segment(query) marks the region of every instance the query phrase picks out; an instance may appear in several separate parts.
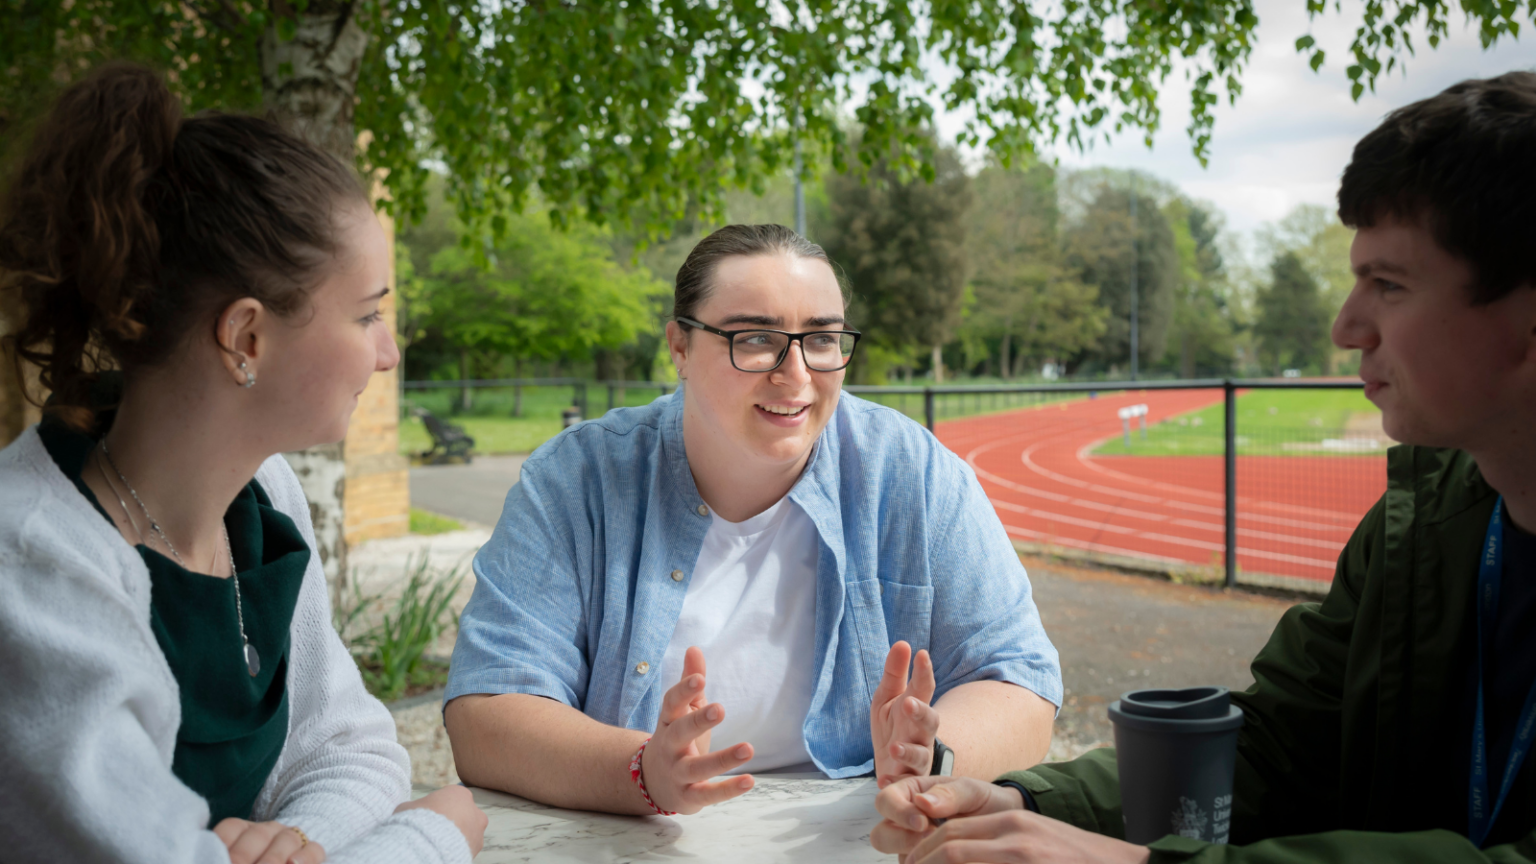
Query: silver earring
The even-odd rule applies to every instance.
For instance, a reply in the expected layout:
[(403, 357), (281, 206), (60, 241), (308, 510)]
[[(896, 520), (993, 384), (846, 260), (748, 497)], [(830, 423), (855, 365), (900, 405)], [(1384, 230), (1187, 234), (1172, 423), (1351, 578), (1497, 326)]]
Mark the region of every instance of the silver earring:
[(241, 361), (237, 368), (245, 373), (245, 381), (242, 386), (246, 388), (253, 387), (256, 382), (254, 374), (247, 370), (247, 365), (245, 361)]

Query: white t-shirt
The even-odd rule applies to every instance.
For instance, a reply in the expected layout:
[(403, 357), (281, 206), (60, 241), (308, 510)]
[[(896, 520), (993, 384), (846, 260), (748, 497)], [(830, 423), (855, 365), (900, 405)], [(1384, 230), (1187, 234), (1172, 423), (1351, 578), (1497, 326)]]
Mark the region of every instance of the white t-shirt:
[(717, 750), (748, 741), (754, 748), (754, 758), (735, 773), (771, 770), (810, 762), (802, 731), (814, 691), (815, 611), (818, 534), (809, 516), (786, 497), (764, 512), (741, 523), (732, 523), (714, 514), (688, 587), (681, 614), (662, 663), (662, 683), (669, 689), (680, 680), (686, 648), (698, 645), (706, 660), (706, 698), (723, 706), (727, 716), (712, 732), (710, 749)]

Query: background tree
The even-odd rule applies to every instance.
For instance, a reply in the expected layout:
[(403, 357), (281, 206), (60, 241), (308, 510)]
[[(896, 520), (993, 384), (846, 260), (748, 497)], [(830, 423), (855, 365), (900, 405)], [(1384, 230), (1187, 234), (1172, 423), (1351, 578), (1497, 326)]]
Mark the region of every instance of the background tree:
[[(1287, 252), (1294, 252), (1307, 271), (1318, 284), (1324, 307), (1330, 316), (1336, 315), (1356, 282), (1349, 261), (1349, 253), (1355, 232), (1342, 224), (1333, 209), (1311, 204), (1301, 204), (1278, 222), (1264, 227), (1257, 235), (1257, 247), (1261, 255), (1271, 260)], [(1323, 371), (1333, 375), (1351, 368), (1351, 361), (1358, 363), (1358, 353), (1329, 347)]]
[[(889, 157), (898, 173), (937, 177), (938, 142), (922, 131), (932, 123), (934, 102), (971, 114), (958, 138), (1008, 158), (1057, 139), (1079, 146), (1106, 129), (1145, 129), (1147, 142), (1162, 120), (1157, 97), (1176, 65), (1187, 75), (1192, 96), (1188, 130), (1196, 156), (1205, 160), (1218, 99), (1236, 100), (1257, 23), (1250, 0), (1213, 0), (1171, 5), (1100, 0), (1043, 8), (1000, 0), (927, 4), (918, 15), (908, 3), (731, 0), (715, 3), (443, 3), (429, 0), (0, 0), (0, 163), (12, 159), (18, 134), (57, 90), (103, 59), (132, 58), (163, 68), (191, 110), (265, 108), (288, 127), (333, 153), (352, 159), (359, 128), (370, 142), (360, 162), (388, 188), (387, 207), (415, 218), (424, 212), (431, 165), (442, 166), (464, 230), (498, 238), (508, 229), (504, 213), (539, 198), (561, 225), (574, 217), (639, 225), (651, 236), (696, 211), (716, 214), (725, 188), (754, 188), (789, 161), (788, 131), (844, 168), (842, 112), (851, 110), (863, 130), (856, 152), (863, 167)], [(1436, 0), (1393, 0), (1369, 5), (1352, 45), (1355, 98), (1413, 49), (1404, 27), (1422, 20), (1433, 46), (1447, 31), (1448, 6)], [(337, 446), (296, 458), (330, 574), (343, 573), (342, 452)], [(1512, 2), (1468, 5), (1486, 45), (1516, 33), (1523, 6)], [(1325, 59), (1308, 36), (1296, 45), (1318, 69)], [(18, 384), (6, 370), (0, 381), (12, 406)], [(8, 408), (3, 440), (21, 431)], [(0, 324), (16, 320), (15, 308), (0, 310)], [(1315, 18), (1328, 4), (1312, 2)]]
[(974, 273), (970, 284), (974, 300), (967, 312), (961, 336), (975, 348), (967, 353), (985, 356), (988, 368), (995, 349), (997, 374), (1006, 378), (1022, 373), (1026, 362), (1069, 358), (1092, 346), (1102, 336), (1107, 312), (1098, 305), (1098, 288), (1081, 282), (1061, 263), (1055, 171), (1040, 163), (1023, 170), (995, 163), (984, 168), (973, 181), (974, 201), (968, 221), (967, 253)]
[(829, 222), (816, 235), (834, 262), (842, 270), (853, 293), (848, 320), (866, 335), (869, 349), (854, 370), (855, 381), (882, 374), (881, 360), (909, 357), (918, 349), (928, 348), (932, 357), (934, 380), (942, 380), (941, 350), (959, 322), (967, 275), (965, 249), (966, 215), (971, 199), (969, 180), (952, 148), (939, 149), (932, 178), (904, 177), (890, 161), (878, 161), (865, 177), (851, 171), (828, 177)]
[(1163, 212), (1170, 225), (1180, 266), (1169, 330), (1169, 340), (1173, 347), (1168, 358), (1180, 377), (1191, 378), (1201, 374), (1220, 375), (1232, 372), (1235, 360), (1235, 323), (1223, 256), (1218, 246), (1221, 232), (1220, 218), (1210, 209), (1180, 197), (1163, 206)]
[[(1131, 275), (1135, 267), (1139, 330), (1139, 358), (1144, 368), (1163, 359), (1179, 280), (1179, 261), (1172, 230), (1155, 197), (1105, 182), (1099, 185), (1086, 207), (1068, 230), (1064, 239), (1065, 261), (1083, 283), (1097, 286), (1100, 303), (1107, 309), (1104, 334), (1086, 357), (1100, 368), (1128, 364), (1130, 355)], [(1132, 222), (1131, 205), (1133, 195), (1137, 201), (1136, 216)]]
[[(973, 113), (959, 137), (1002, 154), (1023, 154), (1037, 143), (1061, 139), (1080, 145), (1107, 128), (1156, 130), (1162, 121), (1157, 99), (1175, 65), (1187, 73), (1192, 97), (1188, 128), (1194, 151), (1204, 159), (1218, 99), (1236, 100), (1257, 23), (1250, 0), (1205, 0), (1194, 4), (1157, 6), (1102, 0), (1049, 8), (991, 0), (923, 6), (863, 0), (837, 4), (732, 0), (716, 3), (441, 3), (423, 0), (5, 0), (0, 3), (0, 135), (5, 135), (59, 86), (102, 57), (133, 57), (167, 68), (193, 107), (270, 108), (337, 152), (350, 147), (352, 119), (374, 134), (368, 162), (385, 170), (397, 205), (414, 214), (425, 207), (423, 154), (441, 160), (464, 225), (494, 229), (501, 201), (523, 202), (536, 190), (560, 218), (578, 214), (600, 220), (634, 214), (661, 230), (701, 201), (711, 211), (726, 187), (752, 186), (788, 161), (787, 130), (825, 151), (841, 154), (841, 112), (851, 111), (864, 130), (859, 159), (866, 166), (894, 151), (902, 167), (930, 172), (936, 143), (918, 131), (932, 119), (934, 101)], [(1397, 0), (1367, 8), (1351, 48), (1357, 95), (1413, 50), (1404, 25), (1426, 26), (1432, 46), (1446, 33), (1448, 6), (1431, 0)], [(1487, 45), (1514, 34), (1529, 4), (1501, 3), (1466, 7)], [(1309, 37), (1296, 43), (1318, 68), (1324, 59)]]
[[(455, 242), (430, 253), (430, 275), (423, 280), (428, 309), (421, 326), (458, 360), (457, 376), (466, 381), (496, 368), (504, 357), (512, 363), (512, 377), (520, 377), (527, 360), (588, 357), (598, 350), (618, 351), (653, 323), (653, 301), (667, 294), (667, 287), (642, 267), (627, 270), (614, 263), (607, 233), (590, 226), (563, 232), (553, 229), (544, 213), (526, 215), (509, 214), (505, 240), (489, 252), (490, 268), (481, 267), (476, 253)], [(462, 394), (462, 407), (468, 409), (468, 389)]]
[(1331, 316), (1323, 301), (1317, 282), (1306, 269), (1299, 256), (1292, 252), (1285, 252), (1271, 263), (1271, 282), (1257, 297), (1257, 320), (1253, 329), (1259, 341), (1260, 360), (1271, 374), (1292, 368), (1315, 373), (1319, 371), (1327, 356)]

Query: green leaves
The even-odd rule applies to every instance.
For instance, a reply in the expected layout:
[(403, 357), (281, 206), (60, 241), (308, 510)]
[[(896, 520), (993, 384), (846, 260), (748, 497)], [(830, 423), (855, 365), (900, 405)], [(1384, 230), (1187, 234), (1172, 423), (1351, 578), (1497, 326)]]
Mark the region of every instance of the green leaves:
[(421, 280), (420, 294), (409, 302), (427, 309), (419, 320), (420, 330), (436, 332), (452, 348), (519, 359), (584, 356), (597, 349), (616, 349), (630, 342), (652, 322), (651, 301), (669, 290), (642, 268), (627, 271), (614, 262), (606, 232), (587, 226), (573, 226), (567, 231), (554, 230), (544, 213), (500, 214), (505, 240), (493, 246), (446, 244), (431, 254), (431, 274)]
[[(511, 225), (496, 215), (539, 200), (557, 225), (616, 222), (645, 236), (658, 237), (682, 218), (718, 216), (726, 189), (755, 187), (786, 164), (796, 137), (809, 155), (829, 153), (836, 171), (886, 160), (899, 177), (935, 177), (936, 143), (918, 131), (931, 126), (937, 105), (971, 115), (958, 138), (987, 147), (1005, 165), (1053, 141), (1081, 147), (1114, 130), (1141, 129), (1149, 135), (1163, 123), (1158, 99), (1177, 60), (1188, 69), (1191, 104), (1186, 130), (1196, 157), (1207, 159), (1216, 104), (1236, 101), (1258, 22), (1251, 0), (1076, 0), (1037, 6), (1005, 0), (935, 0), (920, 6), (886, 0), (649, 0), (620, 3), (522, 2), (445, 3), (438, 0), (353, 0), (350, 7), (371, 45), (358, 74), (355, 124), (370, 135), (360, 162), (385, 176), (393, 212), (408, 222), (424, 215), (427, 172), (444, 171), (459, 220), (478, 241), (500, 242)], [(39, 109), (61, 82), (106, 58), (130, 56), (167, 70), (191, 109), (253, 110), (262, 107), (260, 47), (269, 27), (281, 39), (293, 38), (298, 17), (335, 2), (273, 4), (265, 0), (0, 0), (0, 132)], [(1449, 32), (1447, 0), (1364, 0), (1350, 56), (1355, 99), (1414, 50), (1408, 34), (1422, 30), (1433, 47)], [(1536, 16), (1536, 0), (1465, 0), (1485, 45), (1518, 35), (1521, 19)], [(1317, 71), (1325, 58), (1310, 35), (1294, 43)], [(855, 149), (845, 148), (844, 122), (851, 115), (864, 129)], [(1328, 0), (1305, 0), (1313, 18), (1329, 12)]]
[[(1444, 0), (1364, 0), (1360, 24), (1348, 49), (1354, 61), (1347, 69), (1353, 99), (1358, 100), (1368, 88), (1373, 90), (1378, 76), (1404, 66), (1406, 57), (1415, 53), (1411, 34), (1421, 28), (1430, 47), (1437, 48), (1449, 32), (1448, 15), (1451, 6)], [(1518, 38), (1521, 17), (1536, 19), (1536, 0), (1467, 0), (1459, 5), (1470, 21), (1476, 21), (1482, 47), (1486, 50), (1502, 38)], [(1308, 15), (1314, 19), (1327, 12), (1327, 0), (1307, 0)], [(1322, 51), (1316, 51), (1309, 61), (1316, 71), (1323, 64)], [(1299, 53), (1313, 48), (1310, 37), (1304, 37), (1296, 46)]]
[(1297, 368), (1314, 373), (1322, 370), (1327, 358), (1328, 346), (1329, 311), (1324, 304), (1317, 282), (1307, 271), (1295, 252), (1283, 252), (1275, 258), (1271, 266), (1271, 283), (1259, 292), (1257, 299), (1258, 315), (1253, 331), (1260, 341), (1260, 356), (1271, 375), (1288, 368)]
[(947, 343), (959, 321), (966, 276), (965, 218), (971, 199), (970, 184), (953, 149), (941, 148), (933, 161), (939, 170), (929, 178), (910, 170), (906, 176), (890, 162), (879, 161), (864, 178), (854, 171), (836, 173), (826, 182), (831, 216), (816, 235), (832, 259), (841, 266), (854, 296), (848, 314), (870, 341), (897, 352)]

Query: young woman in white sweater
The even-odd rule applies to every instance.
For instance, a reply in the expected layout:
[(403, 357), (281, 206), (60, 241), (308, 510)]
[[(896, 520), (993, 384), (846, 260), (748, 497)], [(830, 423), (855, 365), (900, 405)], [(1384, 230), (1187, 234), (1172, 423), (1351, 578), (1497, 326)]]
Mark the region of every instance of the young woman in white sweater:
[(444, 788), (409, 804), (409, 760), (382, 705), (368, 694), (330, 623), (327, 594), (305, 498), (281, 453), (341, 440), (368, 377), (398, 363), (398, 351), (378, 312), (390, 275), (388, 243), (350, 169), (260, 118), (211, 114), (186, 117), (158, 74), (116, 64), (69, 88), (39, 128), (0, 205), (0, 271), (25, 310), (9, 348), (36, 367), (50, 396), (43, 421), (0, 452), (0, 829), (6, 860), (176, 863), (467, 862), (481, 846), (486, 820), (463, 787)]

